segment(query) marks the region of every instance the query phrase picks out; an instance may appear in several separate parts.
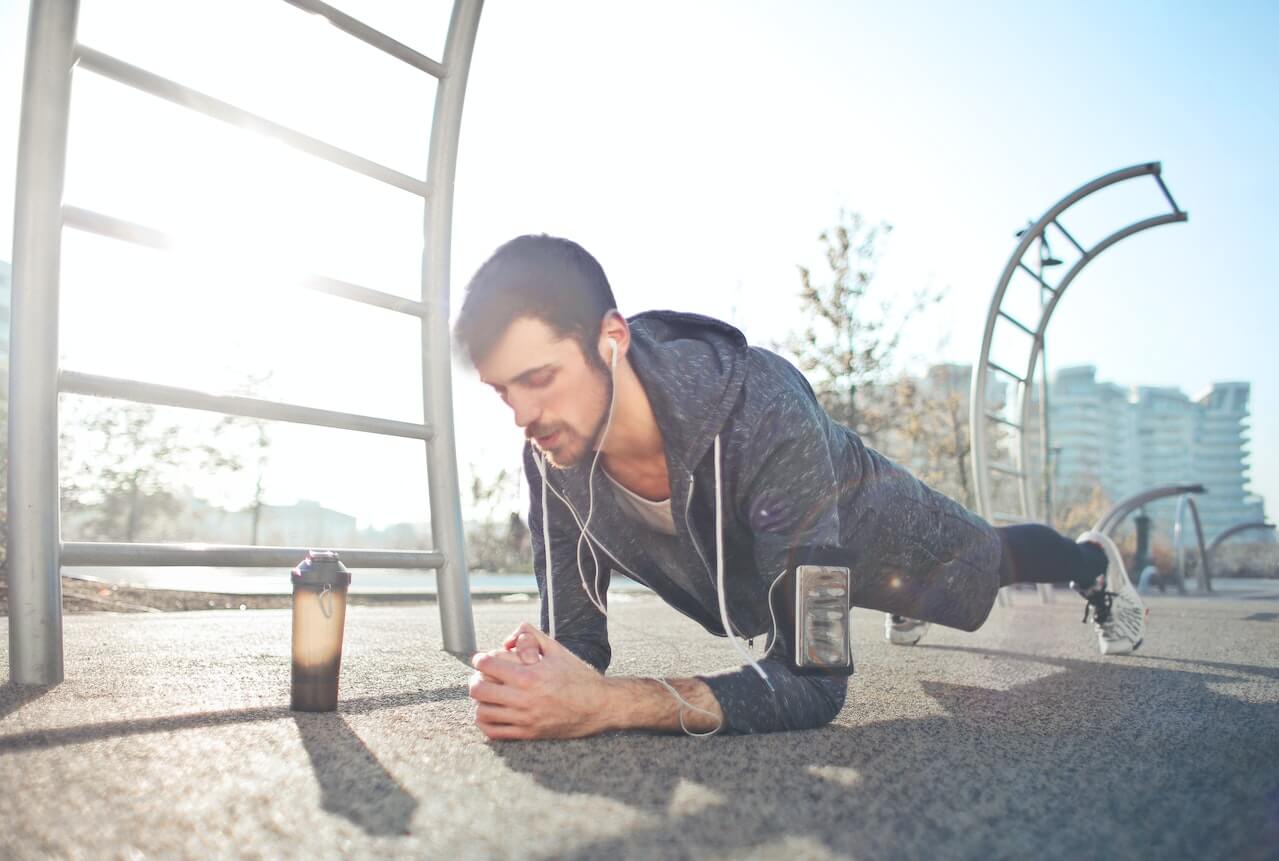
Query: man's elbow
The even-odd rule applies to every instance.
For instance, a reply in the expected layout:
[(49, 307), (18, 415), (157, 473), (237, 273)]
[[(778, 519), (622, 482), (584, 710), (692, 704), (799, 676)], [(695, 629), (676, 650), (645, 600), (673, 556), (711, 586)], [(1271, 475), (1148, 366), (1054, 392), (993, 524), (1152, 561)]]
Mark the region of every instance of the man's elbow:
[(830, 724), (841, 712), (845, 704), (847, 696), (847, 679), (828, 679), (818, 687), (818, 694), (812, 716), (813, 721), (808, 728), (818, 728)]

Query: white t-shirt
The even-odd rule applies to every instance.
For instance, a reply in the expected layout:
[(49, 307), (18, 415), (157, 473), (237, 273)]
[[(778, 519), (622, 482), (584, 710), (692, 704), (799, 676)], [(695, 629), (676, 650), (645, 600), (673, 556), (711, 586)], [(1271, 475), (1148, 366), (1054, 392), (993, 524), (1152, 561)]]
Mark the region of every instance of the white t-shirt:
[(633, 492), (619, 483), (605, 471), (606, 475), (613, 486), (618, 505), (625, 514), (637, 520), (654, 531), (670, 536), (676, 535), (670, 498), (660, 501), (651, 501)]

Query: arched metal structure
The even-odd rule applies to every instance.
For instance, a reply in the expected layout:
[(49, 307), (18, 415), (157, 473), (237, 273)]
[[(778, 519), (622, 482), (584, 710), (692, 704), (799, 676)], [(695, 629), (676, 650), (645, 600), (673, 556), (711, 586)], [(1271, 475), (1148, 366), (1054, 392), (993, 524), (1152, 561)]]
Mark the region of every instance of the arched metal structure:
[(1208, 544), (1206, 551), (1210, 554), (1221, 544), (1228, 539), (1245, 531), (1256, 530), (1265, 530), (1274, 531), (1277, 525), (1262, 521), (1255, 521), (1236, 524), (1218, 533)]
[(1191, 485), (1168, 485), (1152, 488), (1125, 498), (1115, 505), (1093, 526), (1093, 530), (1113, 536), (1114, 532), (1130, 514), (1148, 504), (1161, 499), (1190, 494), (1201, 494), (1206, 492), (1206, 488), (1200, 484)]
[[(17, 684), (53, 685), (63, 679), (60, 567), (63, 562), (82, 565), (290, 565), (301, 559), (307, 548), (61, 542), (59, 529), (58, 394), (67, 392), (418, 439), (426, 445), (434, 549), (417, 551), (339, 550), (347, 566), (437, 569), (444, 648), (459, 655), (474, 651), (475, 641), (462, 529), (452, 410), (449, 338), (449, 274), (453, 189), (462, 106), (483, 0), (454, 0), (443, 60), (436, 61), (319, 0), (282, 0), (330, 23), (348, 35), (438, 79), (426, 178), (411, 177), (76, 42), (79, 0), (31, 0), (16, 188), (10, 351), (9, 594), (10, 679)], [(415, 424), (59, 370), (58, 321), (61, 237), (64, 225), (151, 247), (171, 248), (175, 237), (101, 213), (62, 206), (73, 66), (171, 102), (424, 198), (425, 236), (420, 302), (317, 275), (301, 280), (304, 287), (419, 318), (421, 325), (425, 422)]]
[[(1024, 233), (1004, 269), (991, 302), (985, 324), (979, 360), (974, 370), (970, 403), (970, 428), (973, 450), (973, 471), (979, 511), (983, 516), (997, 521), (1016, 522), (1033, 516), (1025, 467), (1029, 457), (1029, 441), (1024, 431), (1030, 407), (1029, 383), (1034, 377), (1048, 324), (1065, 291), (1087, 264), (1116, 243), (1146, 229), (1187, 220), (1187, 213), (1178, 208), (1162, 179), (1160, 163), (1147, 163), (1119, 170), (1096, 179), (1076, 189), (1053, 206)], [(1059, 219), (1073, 206), (1098, 191), (1122, 182), (1148, 176), (1154, 177), (1173, 212), (1144, 219), (1119, 229), (1086, 250), (1062, 225)], [(1049, 227), (1055, 228), (1079, 253), (1080, 257), (1056, 284), (1051, 284), (1032, 271), (1023, 261), (1030, 247), (1043, 236)], [(1038, 320), (1032, 323), (1014, 317), (1002, 308), (1012, 278), (1019, 269), (1029, 274), (1051, 295)], [(996, 325), (1001, 322), (1022, 333), (1028, 340), (1025, 361), (1018, 372), (991, 361), (991, 349)], [(993, 413), (988, 397), (991, 370), (1016, 383), (1018, 423)], [(992, 421), (1009, 428), (1019, 436), (1015, 465), (992, 462), (985, 430)], [(991, 472), (1007, 474), (1019, 479), (1021, 512), (998, 512), (993, 508), (991, 494)]]
[(1179, 590), (1184, 594), (1186, 560), (1184, 543), (1182, 537), (1184, 513), (1188, 509), (1192, 516), (1200, 560), (1200, 565), (1197, 574), (1198, 584), (1201, 591), (1207, 593), (1212, 592), (1208, 553), (1205, 543), (1201, 522), (1195, 501), (1191, 495), (1187, 494), (1179, 497), (1174, 524), (1173, 541), (1176, 557), (1176, 567)]
[[(1113, 245), (1137, 233), (1161, 225), (1185, 221), (1188, 215), (1178, 207), (1161, 177), (1161, 164), (1154, 162), (1121, 169), (1088, 182), (1057, 202), (1025, 231), (1002, 272), (988, 310), (978, 360), (974, 369), (970, 402), (970, 430), (974, 484), (979, 513), (998, 525), (1041, 519), (1045, 516), (1032, 502), (1029, 482), (1030, 440), (1027, 430), (1032, 399), (1031, 387), (1044, 345), (1045, 333), (1056, 308), (1067, 288), (1090, 262)], [(1060, 222), (1069, 209), (1097, 192), (1123, 182), (1152, 177), (1172, 211), (1143, 219), (1117, 230), (1087, 249)], [(1078, 259), (1055, 284), (1027, 266), (1024, 257), (1037, 242), (1042, 250), (1050, 226), (1079, 253)], [(1048, 301), (1041, 304), (1037, 320), (1023, 320), (1003, 307), (1013, 278), (1019, 270), (1032, 278), (1041, 297), (1046, 290)], [(992, 360), (991, 354), (996, 328), (1000, 323), (1019, 334), (1025, 343), (1024, 361), (1017, 361), (1015, 370)], [(999, 414), (991, 400), (991, 371), (1001, 375), (1016, 385), (1015, 418)], [(1017, 436), (1011, 462), (992, 460), (987, 430), (992, 424)], [(1017, 493), (1011, 509), (995, 507), (993, 496), (993, 473), (1016, 479)], [(1051, 589), (1039, 589), (1044, 600), (1051, 600)]]

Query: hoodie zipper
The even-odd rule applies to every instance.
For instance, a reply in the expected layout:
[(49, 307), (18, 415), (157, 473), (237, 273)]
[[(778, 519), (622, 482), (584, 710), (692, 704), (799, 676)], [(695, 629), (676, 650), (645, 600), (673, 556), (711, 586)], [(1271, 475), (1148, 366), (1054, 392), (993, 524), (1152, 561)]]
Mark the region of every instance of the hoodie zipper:
[(689, 487), (685, 510), (685, 523), (690, 539), (710, 578), (712, 587), (717, 590), (717, 586), (714, 573), (706, 557), (701, 548), (691, 524), (690, 514), (694, 491), (695, 478), (692, 472), (688, 473), (689, 481)]

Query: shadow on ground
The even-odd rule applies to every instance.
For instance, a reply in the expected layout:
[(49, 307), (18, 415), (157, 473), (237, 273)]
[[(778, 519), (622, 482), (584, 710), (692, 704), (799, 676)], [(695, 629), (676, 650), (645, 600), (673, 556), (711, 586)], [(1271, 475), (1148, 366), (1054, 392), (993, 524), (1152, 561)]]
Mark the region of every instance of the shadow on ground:
[(53, 686), (23, 686), (17, 685), (10, 681), (0, 687), (0, 719), (34, 701), (54, 689)]
[(294, 718), (321, 791), (321, 805), (324, 810), (344, 817), (371, 835), (393, 836), (409, 833), (417, 802), (384, 767), (339, 713), (295, 714)]
[[(0, 736), (0, 755), (26, 750), (56, 747), (145, 734), (197, 730), (213, 727), (293, 718), (321, 791), (321, 808), (346, 818), (372, 836), (390, 836), (408, 833), (418, 803), (393, 777), (349, 725), (344, 715), (466, 697), (466, 691), (455, 686), (445, 688), (343, 700), (339, 713), (298, 713), (284, 706), (231, 710), (87, 724)], [(10, 685), (0, 688), (0, 718), (46, 693), (51, 688), (26, 688)]]
[[(1229, 692), (1238, 675), (1057, 659), (982, 649), (932, 646), (939, 650), (1050, 664), (1057, 672), (1004, 690), (922, 681), (922, 686), (944, 714), (795, 733), (779, 746), (776, 738), (663, 739), (631, 735), (564, 743), (494, 744), (508, 767), (563, 795), (605, 796), (654, 814), (658, 823), (557, 856), (563, 858), (737, 856), (752, 847), (789, 839), (857, 858), (916, 857), (942, 852), (949, 857), (1014, 857), (1031, 854), (1055, 856), (1279, 858), (1279, 703), (1244, 701)], [(1205, 667), (1274, 678), (1271, 668), (1205, 662)], [(702, 788), (697, 804), (684, 803), (688, 783)], [(851, 701), (850, 709), (872, 710), (873, 703)]]

